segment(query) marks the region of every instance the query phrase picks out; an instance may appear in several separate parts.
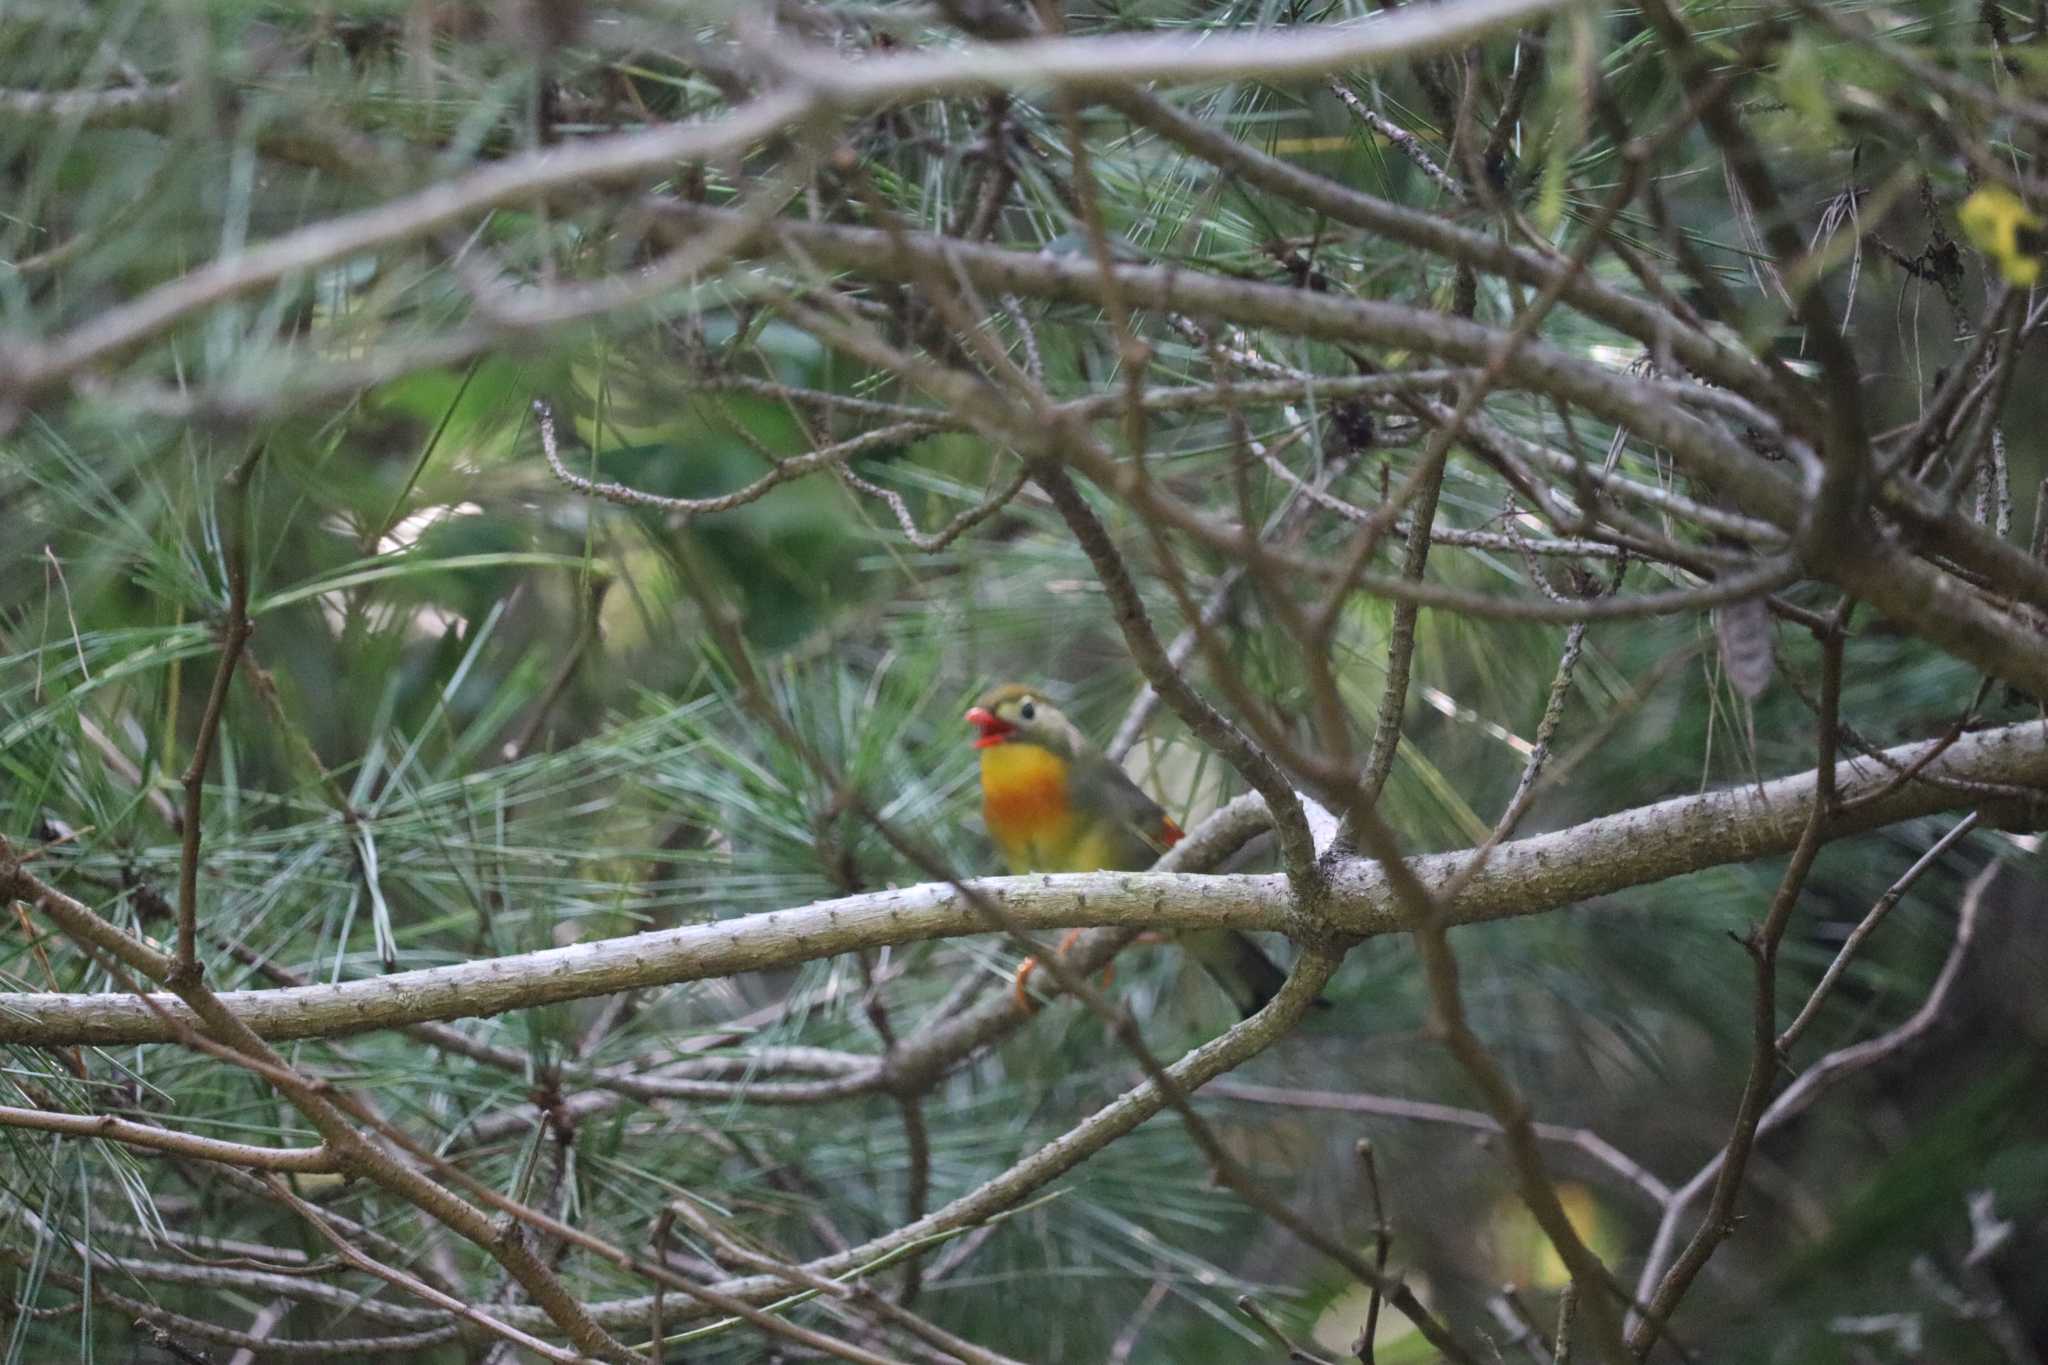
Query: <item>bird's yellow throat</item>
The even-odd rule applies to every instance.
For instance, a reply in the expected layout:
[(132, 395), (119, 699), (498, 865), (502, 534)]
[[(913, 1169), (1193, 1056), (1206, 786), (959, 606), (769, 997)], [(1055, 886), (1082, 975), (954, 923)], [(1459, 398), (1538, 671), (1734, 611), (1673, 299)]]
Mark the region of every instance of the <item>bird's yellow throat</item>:
[(983, 747), (979, 752), (985, 819), (992, 838), (1013, 870), (1063, 870), (1073, 842), (1075, 817), (1069, 793), (1069, 761), (1041, 745), (1012, 741)]

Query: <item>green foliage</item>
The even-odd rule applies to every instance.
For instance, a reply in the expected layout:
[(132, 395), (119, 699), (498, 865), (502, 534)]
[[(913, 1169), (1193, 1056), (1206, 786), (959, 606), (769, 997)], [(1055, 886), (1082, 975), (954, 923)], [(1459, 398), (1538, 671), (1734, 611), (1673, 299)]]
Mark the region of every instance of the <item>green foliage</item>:
[[(472, 242), (345, 262), (246, 296), (152, 345), (112, 393), (39, 408), (0, 443), (0, 832), (37, 852), (38, 871), (140, 935), (172, 937), (182, 792), (239, 563), (256, 627), (204, 786), (201, 922), (208, 983), (224, 990), (355, 979), (773, 910), (881, 887), (990, 870), (959, 713), (990, 680), (1038, 678), (1091, 734), (1108, 735), (1140, 684), (1089, 564), (1043, 501), (1027, 494), (949, 549), (919, 555), (881, 503), (827, 476), (711, 516), (612, 505), (563, 487), (542, 462), (529, 402), (555, 403), (572, 473), (670, 498), (716, 498), (876, 421), (711, 384), (714, 372), (882, 403), (920, 400), (756, 305), (806, 281), (739, 273), (647, 308), (235, 417), (233, 405), (434, 335), (469, 306), (466, 249), (521, 277), (628, 269), (648, 243), (550, 202), (490, 216)], [(405, 37), (429, 6), (135, 5), (0, 14), (0, 86), (101, 86), (109, 52), (226, 91), (158, 126), (1, 128), (0, 330), (50, 337), (220, 254), (527, 146), (542, 83), (591, 119), (695, 117), (715, 96), (689, 49), (625, 53), (599, 30), (545, 52), (513, 25)], [(882, 1055), (872, 1004), (900, 1035), (962, 992), (1004, 990), (1018, 954), (993, 934), (453, 1023), (479, 1059), (394, 1031), (293, 1044), (290, 1062), (348, 1087), (480, 1181), (639, 1252), (669, 1198), (724, 1210), (766, 1244), (803, 1256), (901, 1224), (914, 1163), (899, 1107), (885, 1096), (785, 1108), (749, 1096), (619, 1103), (558, 1126), (546, 1108), (593, 1066), (650, 1073), (684, 1058), (797, 1046)], [(1721, 867), (1564, 912), (1459, 932), (1469, 1010), (1539, 1117), (1596, 1129), (1675, 1182), (1722, 1141), (1748, 1049), (1750, 964), (1735, 938), (1762, 916), (1778, 866)], [(1818, 1223), (1774, 1245), (1734, 1245), (1697, 1337), (1737, 1359), (1851, 1359), (1828, 1317), (1882, 1312), (1917, 1256), (1957, 1260), (1965, 1197), (1989, 1187), (2005, 1217), (2038, 1217), (2048, 1190), (2039, 1064), (1983, 1047), (1947, 1055), (1788, 1138), (1751, 1216), (1789, 1223), (1818, 1200)], [(1250, 1291), (1306, 1333), (1349, 1289), (1232, 1195), (1164, 1116), (1015, 1212), (921, 1303), (948, 1330), (1031, 1359), (1103, 1360), (1156, 1284), (1154, 1360), (1268, 1359), (1231, 1299)], [(0, 1125), (0, 1281), (15, 1304), (4, 1360), (129, 1359), (131, 1311), (72, 1314), (84, 1254), (233, 1256), (218, 1240), (327, 1255), (302, 1221), (194, 1163)], [(1780, 627), (1777, 685), (1752, 707), (1721, 679), (1709, 624), (1696, 616), (1596, 625), (1559, 736), (1575, 766), (1534, 806), (1522, 833), (1811, 766), (1818, 647)], [(1264, 1182), (1356, 1246), (1371, 1235), (1349, 1150), (1367, 1132), (1379, 1146), (1400, 1268), (1460, 1320), (1477, 1320), (1501, 1276), (1492, 1236), (1507, 1178), (1490, 1154), (1432, 1127), (1217, 1104), (1204, 1108)], [(1416, 853), (1477, 844), (1516, 789), (1564, 630), (1427, 611), (1420, 625), (1403, 742), (1379, 810)], [(1432, 308), (1456, 295), (1455, 270), (1254, 192), (1171, 148), (1088, 114), (1106, 229), (1149, 258), (1223, 276), (1285, 281), (1296, 252), (1337, 291)], [(931, 1207), (970, 1190), (1130, 1086), (1133, 1069), (1097, 1019), (1063, 1005), (951, 1075), (927, 1102)], [(1560, 17), (1503, 191), (1567, 249), (1623, 163), (1575, 75), (1594, 65), (1640, 132), (1684, 107), (1655, 47), (1628, 23)], [(261, 1078), (179, 1047), (7, 1051), (0, 1103), (81, 1113), (132, 1111), (204, 1136), (290, 1147), (316, 1139)], [(1425, 1030), (1428, 1001), (1407, 943), (1388, 938), (1352, 954), (1315, 1026), (1239, 1074), (1258, 1083), (1479, 1102)], [(1846, 138), (1904, 165), (1911, 140), (1861, 117), (1905, 82), (1816, 30), (1775, 47), (1760, 131), (1786, 184), (1838, 165)], [(1490, 227), (1319, 93), (1244, 83), (1174, 95), (1206, 120), (1360, 189)], [(1853, 622), (1842, 716), (1876, 746), (2033, 713), (1957, 661), (1865, 614)], [(1949, 906), (1996, 846), (1976, 838), (1915, 887), (1803, 1046), (1841, 1046), (1909, 1013), (1948, 949)], [(947, 228), (975, 181), (956, 148), (986, 121), (979, 103), (932, 101), (852, 126), (866, 188), (912, 228)], [(1828, 852), (1786, 944), (1782, 1001), (1802, 1000), (1852, 923), (1948, 824), (1929, 820)], [(1148, 475), (1275, 521), (1291, 496), (1213, 407), (1150, 417)], [(987, 340), (1062, 398), (1116, 392), (1130, 363), (1098, 309), (1063, 303), (989, 321)], [(940, 432), (863, 454), (850, 471), (898, 494), (926, 532), (979, 501), (1012, 467), (974, 433)], [(1049, 104), (1013, 104), (1017, 184), (995, 236), (1020, 251), (1079, 241), (1062, 122)], [(1422, 458), (1412, 425), (1354, 458), (1315, 394), (1237, 413), (1268, 445), (1293, 437), (1333, 494), (1367, 504)], [(1116, 990), (1167, 1058), (1219, 1031), (1230, 1011), (1170, 948), (1121, 958)], [(456, 1270), (480, 1303), (504, 1299), (498, 1268), (366, 1181), (317, 1188), (317, 1202)], [(1224, 619), (1226, 657), (1302, 736), (1311, 692), (1285, 627), (1254, 589)], [(11, 908), (0, 946), (6, 991), (123, 991), (115, 973)], [(1384, 688), (1392, 606), (1347, 602), (1331, 641), (1342, 699), (1367, 728)], [(1177, 817), (1209, 810), (1239, 785), (1166, 716), (1147, 741), (1158, 793)], [(1693, 182), (1721, 177), (1703, 144), (1668, 188), (1687, 239), (1737, 288), (1749, 279), (1742, 234)], [(1292, 6), (1113, 5), (1073, 26), (1215, 29), (1299, 19)], [(1440, 523), (1487, 532), (1518, 524), (1482, 451), (1455, 449)], [(1437, 547), (1431, 579), (1480, 592), (1531, 584), (1514, 551)], [(1656, 1221), (1639, 1197), (1560, 1157), (1635, 1255)], [(214, 1289), (105, 1272), (98, 1287), (200, 1318), (223, 1311)], [(1369, 93), (1439, 148), (1446, 133), (1415, 71), (1384, 72)], [(1654, 452), (1583, 416), (1569, 438), (1648, 483), (1667, 477)], [(1163, 333), (1147, 358), (1150, 384), (1206, 382), (1207, 349)], [(601, 1257), (564, 1254), (564, 1277), (592, 1302), (648, 1292)], [(1287, 338), (1273, 362), (1337, 376), (1357, 368), (1342, 346)], [(1992, 1359), (1977, 1328), (1924, 1306), (1943, 1360)], [(1488, 407), (1513, 432), (1561, 440), (1550, 405), (1524, 394)], [(725, 1326), (684, 1348), (692, 1360), (760, 1360), (759, 1339)], [(1644, 223), (1622, 220), (1646, 274), (1675, 290), (1684, 280)], [(1623, 339), (1561, 312), (1544, 339), (1580, 355)], [(1146, 606), (1169, 637), (1189, 614), (1164, 575), (1145, 575)], [(750, 658), (721, 655), (704, 601), (736, 611)], [(1857, 320), (1899, 308), (1907, 287), (1870, 272)], [(1338, 563), (1355, 529), (1328, 518), (1300, 550)], [(752, 669), (798, 745), (762, 722), (737, 679)], [(1112, 534), (1143, 562), (1147, 531), (1102, 497)], [(1712, 6), (1716, 43), (1736, 44), (1760, 16)], [(308, 45), (298, 66), (269, 67), (264, 32)], [(910, 857), (857, 814), (857, 796), (920, 851)], [(704, 197), (733, 203), (746, 179), (713, 167)], [(285, 1335), (330, 1335), (326, 1313), (299, 1306)], [(1198, 598), (1229, 566), (1188, 552)], [(1677, 585), (1674, 570), (1633, 565), (1631, 590)], [(1412, 1338), (1382, 1348), (1382, 1365), (1428, 1358)], [(2033, 448), (2013, 451), (2020, 488), (2042, 474)], [(904, 313), (907, 348), (946, 328)], [(1606, 255), (1588, 269), (1632, 289), (1636, 277)], [(1489, 280), (1481, 316), (1520, 306)]]

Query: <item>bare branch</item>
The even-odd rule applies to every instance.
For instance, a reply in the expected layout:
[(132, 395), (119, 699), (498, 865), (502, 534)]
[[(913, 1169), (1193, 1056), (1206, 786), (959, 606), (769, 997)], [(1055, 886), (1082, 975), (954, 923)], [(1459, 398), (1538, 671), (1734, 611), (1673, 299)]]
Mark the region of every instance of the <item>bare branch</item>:
[[(794, 909), (474, 962), (297, 989), (220, 992), (222, 1007), (260, 1036), (275, 1040), (340, 1035), (425, 1021), (490, 1015), (512, 1009), (786, 965), (845, 952), (967, 932), (958, 898), (942, 884), (867, 893)], [(1816, 795), (1812, 772), (1659, 803), (1503, 845), (1459, 896), (1452, 924), (1472, 923), (1538, 913), (1703, 868), (1787, 852), (1797, 843)], [(1154, 873), (1092, 873), (983, 879), (975, 883), (1016, 922), (1036, 931), (1095, 925), (1284, 930), (1289, 916), (1284, 878), (1270, 875), (1194, 876)], [(47, 1046), (171, 1041), (171, 1028), (144, 1004), (121, 996), (21, 993), (0, 1014), (0, 1042)], [(1931, 776), (1958, 776), (2048, 787), (2048, 739), (2031, 723), (1966, 734), (1932, 768)], [(1890, 775), (1845, 762), (1835, 775), (1845, 810), (1826, 830), (1830, 840), (1979, 801), (1925, 782), (1910, 783), (1880, 800), (1854, 806), (1854, 797), (1886, 784)], [(1364, 936), (1407, 931), (1383, 869), (1359, 861), (1333, 867), (1323, 912), (1337, 931)], [(0, 845), (0, 896), (78, 905), (20, 865), (11, 846)], [(1471, 856), (1460, 852), (1415, 858), (1410, 864), (1426, 886), (1453, 875)], [(1909, 744), (1888, 752), (1904, 761), (1921, 747)], [(2025, 809), (2006, 807), (2006, 818), (2037, 819)], [(182, 1018), (175, 1001), (158, 996), (156, 1004)]]
[[(1503, 1131), (1498, 1121), (1484, 1112), (1428, 1102), (1361, 1093), (1306, 1090), (1228, 1081), (1212, 1085), (1206, 1093), (1216, 1098), (1308, 1109), (1365, 1114), (1465, 1128), (1497, 1136)], [(1538, 1136), (1546, 1141), (1573, 1146), (1642, 1193), (1662, 1211), (1672, 1197), (1672, 1191), (1661, 1180), (1592, 1130), (1539, 1122), (1533, 1125)]]
[(1782, 1058), (1814, 1019), (1856, 952), (1889, 912), (1925, 873), (1978, 824), (1981, 813), (1972, 811), (1939, 839), (1887, 889), (1847, 937), (1798, 1014), (1778, 1037), (1775, 1047)]
[(156, 125), (189, 96), (188, 87), (180, 81), (164, 85), (88, 90), (47, 91), (0, 88), (0, 112), (15, 120), (33, 120), (95, 128)]
[[(196, 899), (202, 832), (203, 786), (233, 675), (252, 630), (248, 612), (247, 544), (237, 544), (228, 548), (229, 604), (221, 642), (221, 653), (188, 766), (182, 780), (184, 799), (181, 816), (182, 845), (178, 880), (176, 971), (181, 978), (197, 982), (201, 968), (197, 958), (196, 929)], [(239, 488), (230, 488), (228, 496), (239, 499), (244, 495)]]
[[(1975, 936), (1981, 901), (2000, 872), (2002, 865), (1994, 864), (1981, 871), (1964, 894), (1953, 945), (1924, 1001), (1908, 1020), (1881, 1035), (1827, 1054), (1786, 1086), (1756, 1123), (1754, 1137), (1759, 1140), (1809, 1108), (1828, 1090), (1845, 1079), (1906, 1050), (1926, 1036), (1941, 1020)], [(1689, 1205), (1718, 1180), (1726, 1155), (1725, 1149), (1705, 1164), (1673, 1196), (1655, 1234), (1638, 1281), (1638, 1297), (1647, 1296), (1667, 1273), (1680, 1224)]]
[(121, 1142), (132, 1146), (258, 1169), (305, 1173), (332, 1172), (340, 1167), (334, 1154), (325, 1147), (278, 1149), (201, 1137), (109, 1115), (81, 1115), (0, 1106), (0, 1127), (11, 1127)]

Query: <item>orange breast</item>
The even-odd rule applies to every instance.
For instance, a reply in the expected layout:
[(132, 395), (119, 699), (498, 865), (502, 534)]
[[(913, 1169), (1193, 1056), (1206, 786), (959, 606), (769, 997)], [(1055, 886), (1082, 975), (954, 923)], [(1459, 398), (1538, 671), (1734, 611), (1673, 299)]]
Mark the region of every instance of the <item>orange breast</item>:
[(1039, 745), (1011, 742), (980, 749), (984, 815), (991, 835), (1015, 871), (1046, 867), (1046, 855), (1071, 843), (1074, 818), (1068, 791), (1068, 763), (1062, 757)]

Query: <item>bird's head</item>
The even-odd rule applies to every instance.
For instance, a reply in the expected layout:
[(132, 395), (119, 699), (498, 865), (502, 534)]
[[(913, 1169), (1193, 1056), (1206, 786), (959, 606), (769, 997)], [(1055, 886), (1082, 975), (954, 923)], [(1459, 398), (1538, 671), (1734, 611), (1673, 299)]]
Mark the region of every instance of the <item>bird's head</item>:
[(1071, 758), (1077, 753), (1080, 741), (1078, 732), (1060, 711), (1047, 701), (1040, 691), (1025, 684), (1008, 684), (991, 689), (964, 715), (967, 722), (978, 732), (972, 744), (983, 749), (1010, 743), (1034, 744)]

